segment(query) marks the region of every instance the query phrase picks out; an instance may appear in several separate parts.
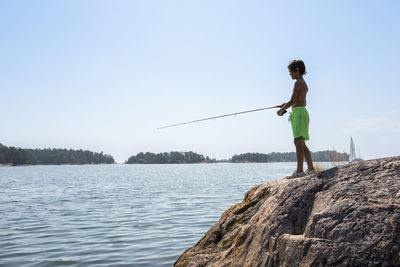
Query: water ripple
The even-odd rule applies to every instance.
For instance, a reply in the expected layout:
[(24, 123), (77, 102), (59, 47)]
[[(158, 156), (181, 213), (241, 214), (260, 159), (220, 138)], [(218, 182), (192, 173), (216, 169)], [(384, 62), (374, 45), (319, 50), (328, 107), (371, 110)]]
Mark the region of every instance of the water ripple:
[(219, 218), (224, 210), (243, 199), (244, 193), (252, 187), (268, 180), (280, 178), (289, 173), (294, 167), (293, 163), (278, 164), (205, 164), (183, 165), (129, 165), (4, 167), (0, 168), (0, 204), (2, 211), (0, 218), (0, 266), (171, 266), (183, 251), (196, 243)]

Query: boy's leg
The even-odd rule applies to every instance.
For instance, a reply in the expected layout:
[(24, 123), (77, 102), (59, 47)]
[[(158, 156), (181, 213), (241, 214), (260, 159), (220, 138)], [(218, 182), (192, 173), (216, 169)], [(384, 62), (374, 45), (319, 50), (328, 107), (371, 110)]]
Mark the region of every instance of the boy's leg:
[(312, 160), (311, 154), (308, 148), (304, 142), (304, 155), (307, 163), (308, 169), (308, 171), (310, 171), (314, 170), (314, 168)]
[(298, 173), (303, 172), (303, 168), (304, 154), (305, 156), (304, 149), (305, 144), (302, 137), (299, 137), (294, 139), (294, 143), (296, 147), (297, 164), (297, 168), (296, 172)]

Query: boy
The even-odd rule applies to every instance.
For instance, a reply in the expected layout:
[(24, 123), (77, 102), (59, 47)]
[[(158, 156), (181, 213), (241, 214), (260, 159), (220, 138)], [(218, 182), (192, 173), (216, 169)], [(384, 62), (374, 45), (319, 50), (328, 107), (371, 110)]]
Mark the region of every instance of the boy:
[[(297, 162), (297, 170), (291, 175), (285, 178), (293, 178), (300, 177), (311, 174), (316, 174), (312, 161), (311, 155), (309, 150), (304, 141), (309, 140), (308, 128), (309, 130), (309, 116), (305, 107), (306, 105), (306, 95), (308, 91), (307, 85), (302, 76), (306, 73), (304, 62), (300, 60), (293, 60), (288, 66), (289, 72), (292, 79), (296, 80), (291, 98), (289, 102), (283, 104), (280, 110), (277, 111), (278, 116), (282, 116), (289, 107), (293, 106), (290, 118), (296, 150)], [(303, 171), (303, 163), (305, 157), (308, 168), (305, 174)]]

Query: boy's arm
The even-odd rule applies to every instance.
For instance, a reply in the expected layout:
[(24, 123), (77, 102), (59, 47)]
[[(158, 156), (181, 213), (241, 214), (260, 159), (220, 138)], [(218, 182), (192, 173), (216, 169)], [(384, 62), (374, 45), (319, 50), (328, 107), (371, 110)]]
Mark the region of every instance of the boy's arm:
[(298, 81), (296, 81), (291, 98), (289, 101), (290, 102), (285, 103), (277, 113), (281, 116), (281, 113), (283, 116), (283, 111), (284, 111), (290, 107), (294, 104), (297, 97), (299, 93), (301, 85), (300, 84)]

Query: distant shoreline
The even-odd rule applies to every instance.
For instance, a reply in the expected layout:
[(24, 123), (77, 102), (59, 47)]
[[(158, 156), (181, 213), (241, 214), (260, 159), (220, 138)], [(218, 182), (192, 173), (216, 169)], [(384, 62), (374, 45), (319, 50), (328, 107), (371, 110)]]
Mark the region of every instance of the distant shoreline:
[[(217, 160), (191, 151), (187, 152), (181, 152), (173, 151), (171, 152), (158, 153), (146, 152), (141, 152), (131, 157), (124, 163), (129, 164), (178, 164), (207, 163), (227, 162), (236, 163), (259, 163), (282, 162), (297, 162), (296, 152), (272, 152), (267, 154), (263, 153), (247, 153), (235, 155), (228, 159)], [(335, 151), (324, 150), (324, 151), (311, 152), (312, 157), (314, 162), (346, 162), (349, 158), (348, 154)]]
[(1, 167), (14, 166), (16, 166), (10, 163), (6, 163), (8, 164), (0, 164), (0, 168)]
[(88, 163), (82, 164), (28, 164), (14, 165), (10, 163), (11, 164), (0, 164), (0, 167), (19, 167), (36, 166), (82, 166), (86, 165), (90, 166), (101, 165), (107, 165), (124, 164), (122, 163), (108, 163), (90, 164), (86, 164)]
[(100, 153), (81, 149), (77, 150), (56, 148), (34, 149), (27, 149), (3, 146), (0, 142), (0, 164), (7, 166), (18, 166), (41, 165), (69, 165), (98, 164), (110, 164), (115, 163), (114, 158), (110, 155), (105, 154), (101, 151)]
[[(31, 166), (40, 165), (44, 166), (71, 165), (94, 165), (115, 164), (114, 158), (110, 155), (87, 150), (59, 149), (25, 149), (5, 146), (0, 143), (0, 166)], [(198, 164), (221, 163), (227, 162), (232, 163), (254, 163), (297, 162), (296, 152), (281, 152), (259, 153), (251, 152), (240, 154), (236, 154), (227, 159), (215, 159), (190, 151), (186, 152), (180, 151), (173, 151), (160, 153), (146, 152), (140, 152), (135, 155), (130, 156), (125, 162), (121, 162), (121, 164)], [(324, 151), (310, 152), (314, 162), (345, 162), (349, 160), (349, 156), (346, 152), (341, 153), (334, 150), (326, 150)]]
[[(20, 167), (41, 166), (87, 166), (108, 165), (185, 165), (206, 164), (221, 164), (225, 163), (234, 164), (256, 164), (277, 163), (296, 163), (296, 161), (285, 161), (263, 162), (237, 162), (221, 161), (219, 162), (209, 162), (187, 163), (133, 163), (129, 164), (125, 163), (115, 163), (109, 164), (105, 163), (99, 164), (26, 164), (22, 165), (4, 164), (0, 164), (0, 167)], [(314, 162), (333, 163), (331, 162), (340, 163), (348, 163), (348, 161), (316, 161)]]

